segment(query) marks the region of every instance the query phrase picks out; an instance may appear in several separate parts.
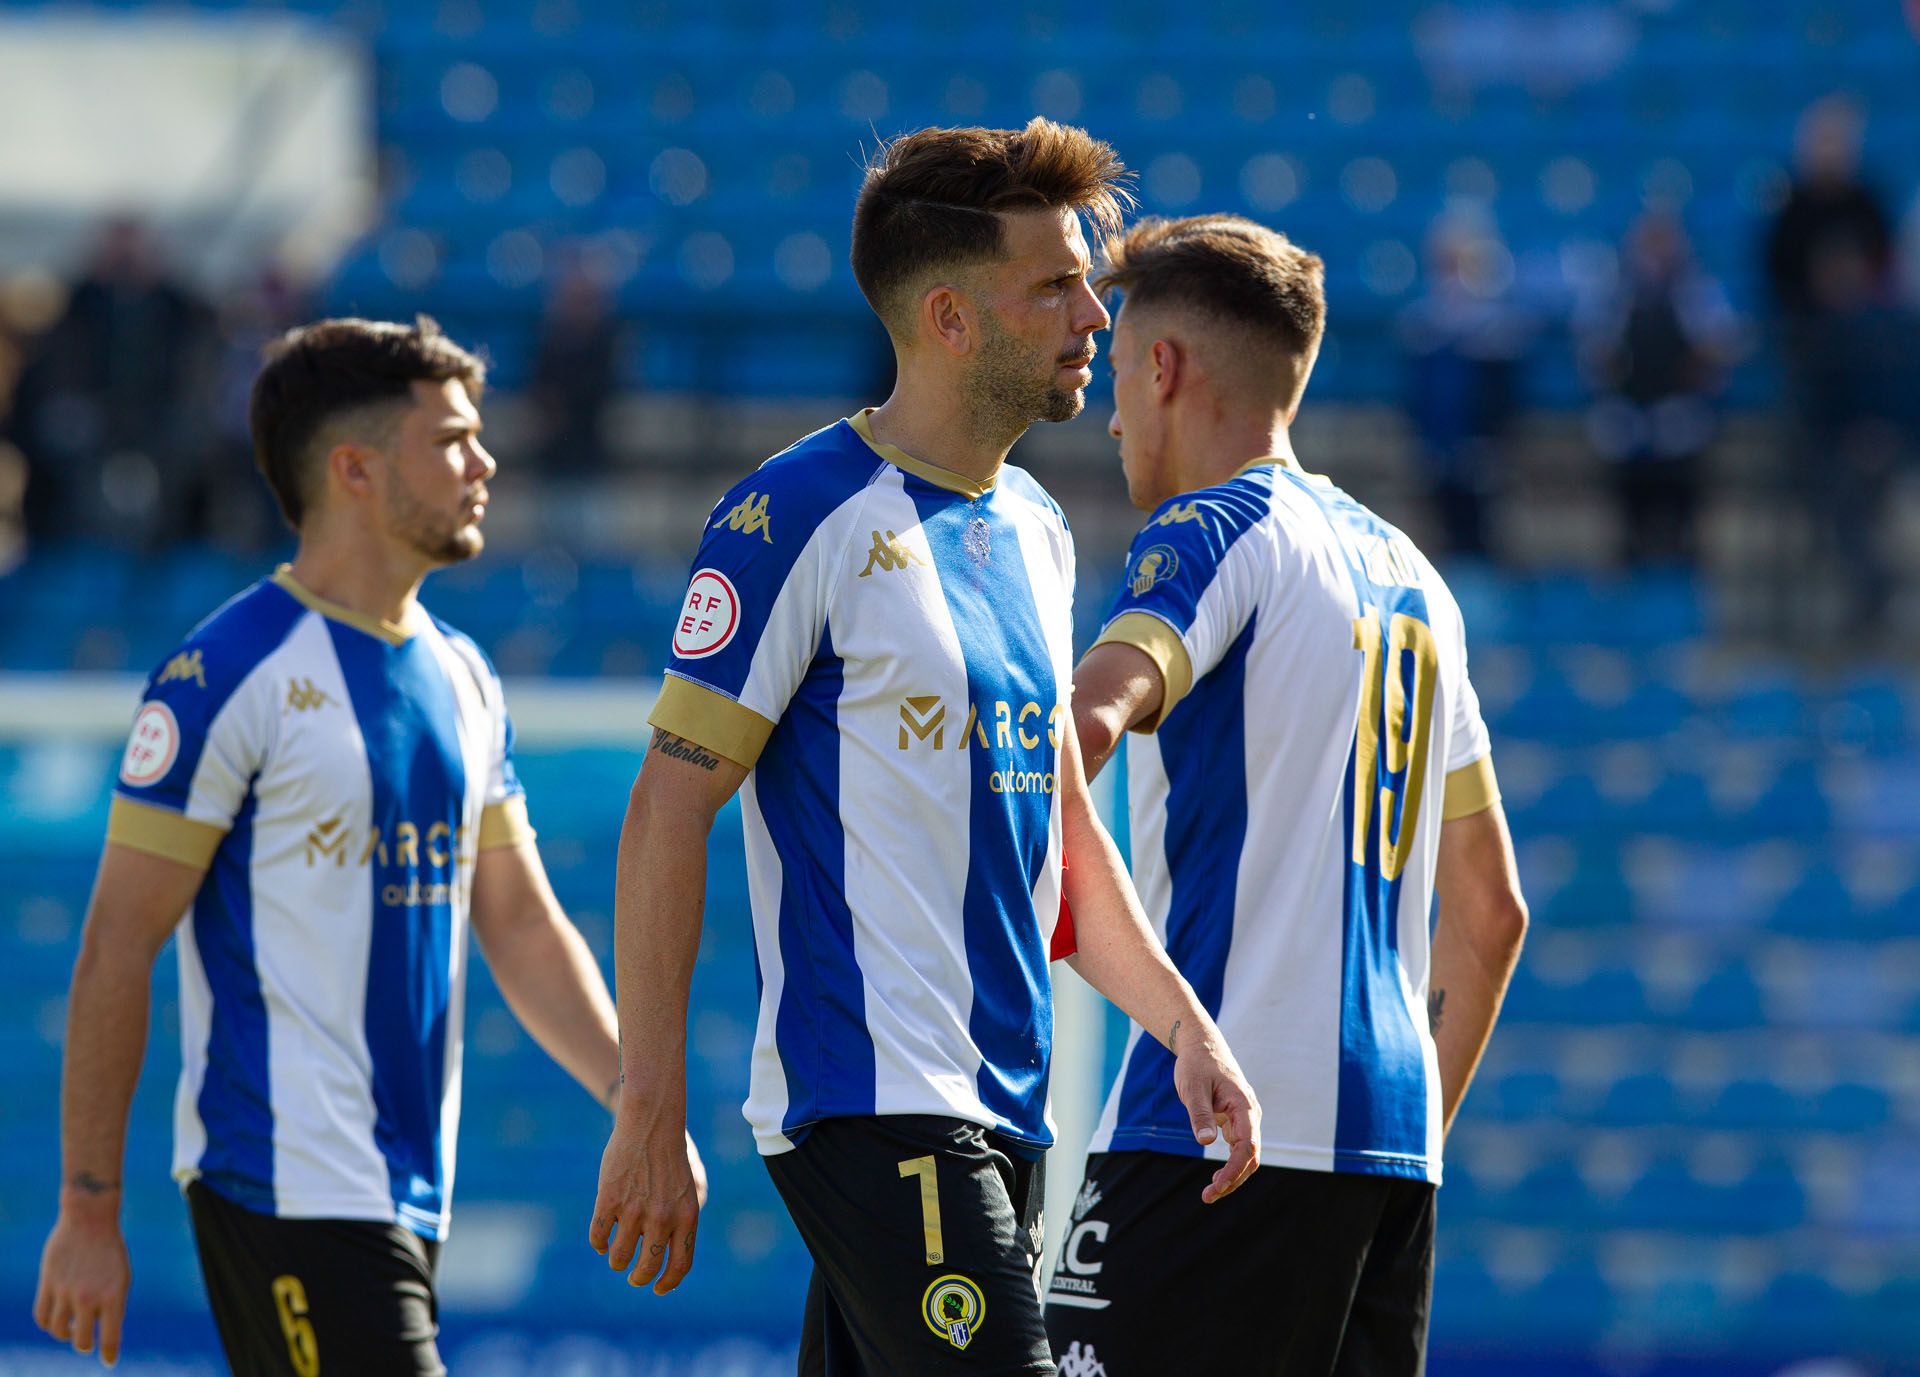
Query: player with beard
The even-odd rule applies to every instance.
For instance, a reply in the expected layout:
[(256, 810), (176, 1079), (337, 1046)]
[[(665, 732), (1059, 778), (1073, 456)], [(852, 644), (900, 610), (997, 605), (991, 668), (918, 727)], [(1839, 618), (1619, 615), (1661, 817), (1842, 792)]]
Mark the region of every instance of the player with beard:
[(273, 345), (253, 389), (251, 419), (257, 462), (299, 540), (295, 561), (217, 609), (150, 678), (122, 764), (70, 996), (63, 1080), (61, 1209), (43, 1255), (34, 1319), (55, 1338), (116, 1361), (131, 1273), (118, 1219), (127, 1113), (144, 1051), (152, 964), (168, 937), (178, 935), (183, 1067), (176, 1098), (174, 1173), (185, 1189), (213, 1316), (236, 1373), (439, 1374), (433, 1271), (449, 1217), (460, 1094), (463, 995), (469, 923), (509, 1004), (537, 1042), (611, 1108), (620, 1067), (612, 1002), (591, 954), (554, 899), (529, 827), (500, 680), (474, 642), (427, 614), (415, 595), (430, 570), (478, 555), (494, 460), (479, 441), (482, 364), (423, 318), (414, 326), (336, 319), (295, 330)]
[(704, 533), (656, 710), (654, 746), (633, 789), (618, 861), (616, 964), (626, 1090), (603, 1161), (590, 1238), (634, 1284), (672, 1290), (692, 1263), (698, 1210), (684, 1155), (686, 1010), (701, 925), (708, 829), (723, 801), (740, 791), (762, 999), (746, 1112), (769, 1171), (816, 1262), (803, 1323), (800, 1370), (809, 1374), (1053, 1374), (1035, 1283), (1052, 1030), (1049, 948), (1064, 884), (1078, 919), (1077, 969), (1170, 1048), (1168, 1080), (1199, 1143), (1224, 1142), (1231, 1155), (1195, 1193), (1216, 1200), (1252, 1171), (1259, 1113), (1210, 1017), (1152, 939), (1118, 855), (1090, 805), (1070, 718), (1073, 544), (1057, 505), (1006, 454), (1032, 422), (1076, 416), (1106, 313), (1090, 289), (1082, 215), (1110, 231), (1120, 215), (1123, 171), (1111, 148), (1079, 130), (1036, 119), (1023, 130), (926, 129), (885, 146), (869, 169), (853, 216), (853, 273), (895, 343), (899, 380), (886, 404), (833, 424), (769, 460), (722, 497)]

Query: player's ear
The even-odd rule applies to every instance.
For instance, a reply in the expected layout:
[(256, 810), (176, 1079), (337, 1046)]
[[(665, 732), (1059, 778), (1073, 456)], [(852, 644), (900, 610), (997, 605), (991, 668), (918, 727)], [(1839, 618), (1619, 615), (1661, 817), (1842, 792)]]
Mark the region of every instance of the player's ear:
[(377, 461), (375, 452), (368, 447), (357, 442), (343, 441), (331, 447), (324, 458), (330, 485), (355, 498), (364, 498), (374, 491), (373, 467)]
[(1177, 389), (1188, 364), (1183, 350), (1177, 342), (1169, 339), (1156, 339), (1150, 346), (1151, 381), (1155, 399), (1163, 403), (1169, 400)]
[(963, 290), (943, 283), (930, 288), (921, 299), (921, 328), (939, 347), (956, 356), (971, 353), (975, 339), (976, 323), (975, 309)]

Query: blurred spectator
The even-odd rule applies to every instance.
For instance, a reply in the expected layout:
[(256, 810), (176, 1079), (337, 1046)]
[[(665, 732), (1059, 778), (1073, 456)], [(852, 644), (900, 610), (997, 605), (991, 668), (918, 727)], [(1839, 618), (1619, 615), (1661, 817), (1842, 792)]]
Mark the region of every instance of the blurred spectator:
[(1859, 245), (1837, 240), (1814, 263), (1812, 313), (1798, 334), (1805, 353), (1799, 363), (1803, 435), (1809, 447), (1796, 468), (1802, 495), (1815, 524), (1816, 545), (1841, 575), (1849, 605), (1847, 630), (1865, 633), (1878, 629), (1892, 588), (1892, 576), (1880, 529), (1895, 479), (1920, 433), (1920, 400), (1913, 385), (1913, 361), (1920, 356), (1920, 317), (1886, 291), (1880, 268)]
[(36, 536), (100, 538), (128, 545), (156, 544), (181, 535), (203, 472), (204, 399), (212, 319), (206, 305), (163, 270), (140, 224), (123, 219), (108, 226), (86, 273), (73, 287), (65, 314), (41, 339), (19, 382), (14, 428), (30, 464), (29, 516)]
[(1440, 216), (1429, 230), (1426, 247), (1428, 280), (1424, 294), (1404, 311), (1399, 322), (1400, 343), (1405, 356), (1406, 410), (1425, 468), (1448, 552), (1477, 558), (1488, 554), (1485, 503), (1500, 479), (1499, 449), (1517, 409), (1517, 373), (1531, 330), (1525, 316), (1510, 303), (1513, 259), (1489, 223), (1458, 210)]
[(1776, 306), (1790, 319), (1818, 311), (1814, 280), (1817, 262), (1826, 254), (1849, 249), (1865, 264), (1876, 283), (1884, 277), (1892, 260), (1892, 222), (1878, 193), (1860, 178), (1860, 156), (1863, 122), (1859, 108), (1843, 96), (1832, 96), (1810, 106), (1802, 114), (1796, 133), (1794, 180), (1787, 199), (1770, 227), (1766, 256), (1768, 278)]
[(620, 363), (626, 347), (625, 331), (604, 288), (578, 260), (564, 264), (555, 277), (526, 389), (536, 428), (536, 452), (539, 470), (548, 477), (583, 477), (604, 473), (609, 463), (603, 428), (605, 412), (620, 383)]
[(1878, 630), (1891, 592), (1892, 577), (1879, 532), (1901, 448), (1911, 387), (1901, 376), (1913, 359), (1912, 320), (1892, 299), (1893, 228), (1881, 197), (1860, 175), (1863, 116), (1851, 100), (1833, 95), (1806, 108), (1796, 130), (1795, 181), (1767, 236), (1767, 272), (1779, 318), (1779, 337), (1795, 419), (1786, 485), (1812, 520), (1815, 552), (1840, 577), (1847, 610), (1831, 632), (1851, 638)]
[(1722, 285), (1698, 266), (1683, 227), (1670, 213), (1649, 210), (1633, 227), (1623, 247), (1621, 271), (1609, 297), (1586, 308), (1579, 323), (1582, 361), (1599, 394), (1589, 416), (1589, 433), (1599, 453), (1608, 461), (1623, 519), (1626, 560), (1633, 564), (1692, 560), (1705, 454), (1718, 424), (1712, 399), (1738, 345), (1739, 327)]
[(238, 554), (255, 554), (288, 537), (269, 490), (255, 472), (249, 423), (249, 405), (253, 381), (260, 368), (264, 346), (309, 317), (306, 299), (283, 269), (270, 263), (252, 284), (219, 303), (219, 348), (212, 381), (211, 413), (214, 438), (201, 499), (202, 520), (196, 523), (216, 543)]

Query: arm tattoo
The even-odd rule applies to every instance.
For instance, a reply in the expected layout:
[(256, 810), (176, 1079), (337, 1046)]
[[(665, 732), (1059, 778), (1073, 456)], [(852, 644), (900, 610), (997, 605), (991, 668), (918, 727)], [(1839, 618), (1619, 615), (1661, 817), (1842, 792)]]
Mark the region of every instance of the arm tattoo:
[(1168, 1045), (1169, 1050), (1177, 1054), (1177, 1038), (1183, 1023), (1182, 1019), (1175, 1019), (1169, 1034)]
[(683, 761), (711, 773), (717, 769), (719, 758), (696, 744), (657, 727), (652, 742), (652, 748), (655, 753)]
[(1431, 1032), (1438, 1033), (1443, 1020), (1443, 1014), (1447, 993), (1444, 989), (1435, 989), (1430, 994), (1428, 1005)]
[(86, 1170), (82, 1170), (69, 1179), (67, 1184), (88, 1195), (101, 1195), (120, 1189), (120, 1183), (116, 1181), (105, 1181)]

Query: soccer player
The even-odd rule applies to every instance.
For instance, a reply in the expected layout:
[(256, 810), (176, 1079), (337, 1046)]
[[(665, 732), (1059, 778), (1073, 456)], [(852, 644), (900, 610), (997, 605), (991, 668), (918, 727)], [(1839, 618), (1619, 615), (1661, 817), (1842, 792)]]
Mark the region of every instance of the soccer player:
[(1112, 347), (1118, 441), (1131, 500), (1154, 515), (1136, 539), (1110, 620), (1075, 672), (1073, 714), (1087, 769), (1097, 772), (1128, 729), (1135, 876), (1155, 929), (1236, 1050), (1265, 1109), (1259, 1167), (1230, 1212), (1192, 1207), (1218, 1148), (1195, 1144), (1165, 1090), (1165, 1053), (1136, 1030), (1107, 1102), (1048, 1297), (1048, 1322), (1064, 1377), (1151, 1377), (1196, 1370), (1196, 1334), (1207, 1364), (1239, 1375), (1410, 1377), (1423, 1369), (1442, 1143), (1491, 1031), (1527, 919), (1466, 655), (1462, 613), (1434, 568), (1402, 534), (1296, 460), (1288, 438), (1325, 326), (1322, 263), (1278, 234), (1237, 216), (1143, 223), (1109, 245), (1100, 287), (1125, 293)]
[(331, 319), (292, 332), (273, 346), (253, 389), (251, 421), (258, 464), (299, 540), (295, 561), (232, 599), (200, 625), (150, 679), (125, 752), (71, 991), (62, 1089), (63, 1169), (59, 1214), (43, 1255), (34, 1319), (55, 1338), (117, 1360), (130, 1270), (118, 1219), (126, 1119), (145, 1045), (152, 962), (178, 929), (183, 1065), (176, 1098), (174, 1174), (184, 1185), (213, 1316), (236, 1373), (438, 1374), (433, 1272), (453, 1189), (469, 922), (511, 1007), (541, 1045), (592, 1093), (612, 1104), (619, 1064), (612, 1001), (591, 954), (554, 899), (529, 828), (499, 678), (471, 640), (427, 614), (415, 597), (424, 574), (479, 553), (493, 459), (479, 441), (482, 364), (423, 319), (415, 326)]
[(1189, 1116), (1188, 1133), (1230, 1155), (1194, 1196), (1224, 1196), (1251, 1168), (1258, 1111), (1211, 1019), (1152, 938), (1115, 850), (1090, 805), (1069, 714), (1073, 545), (1057, 505), (1005, 455), (1032, 422), (1077, 415), (1106, 313), (1090, 288), (1081, 216), (1115, 227), (1123, 172), (1111, 148), (1074, 129), (1037, 119), (1022, 130), (926, 129), (886, 145), (869, 168), (853, 217), (853, 273), (895, 343), (899, 380), (887, 403), (816, 432), (767, 462), (720, 499), (699, 548), (620, 847), (616, 963), (626, 1089), (603, 1161), (590, 1238), (635, 1285), (676, 1286), (692, 1262), (697, 1210), (683, 1157), (685, 1012), (700, 928), (707, 834), (717, 808), (740, 790), (762, 998), (746, 1113), (769, 1171), (816, 1262), (801, 1337), (803, 1374), (1053, 1374), (1036, 1287), (1052, 1029), (1049, 947), (1064, 884), (1078, 919), (1078, 970), (1166, 1043), (1165, 1092)]

